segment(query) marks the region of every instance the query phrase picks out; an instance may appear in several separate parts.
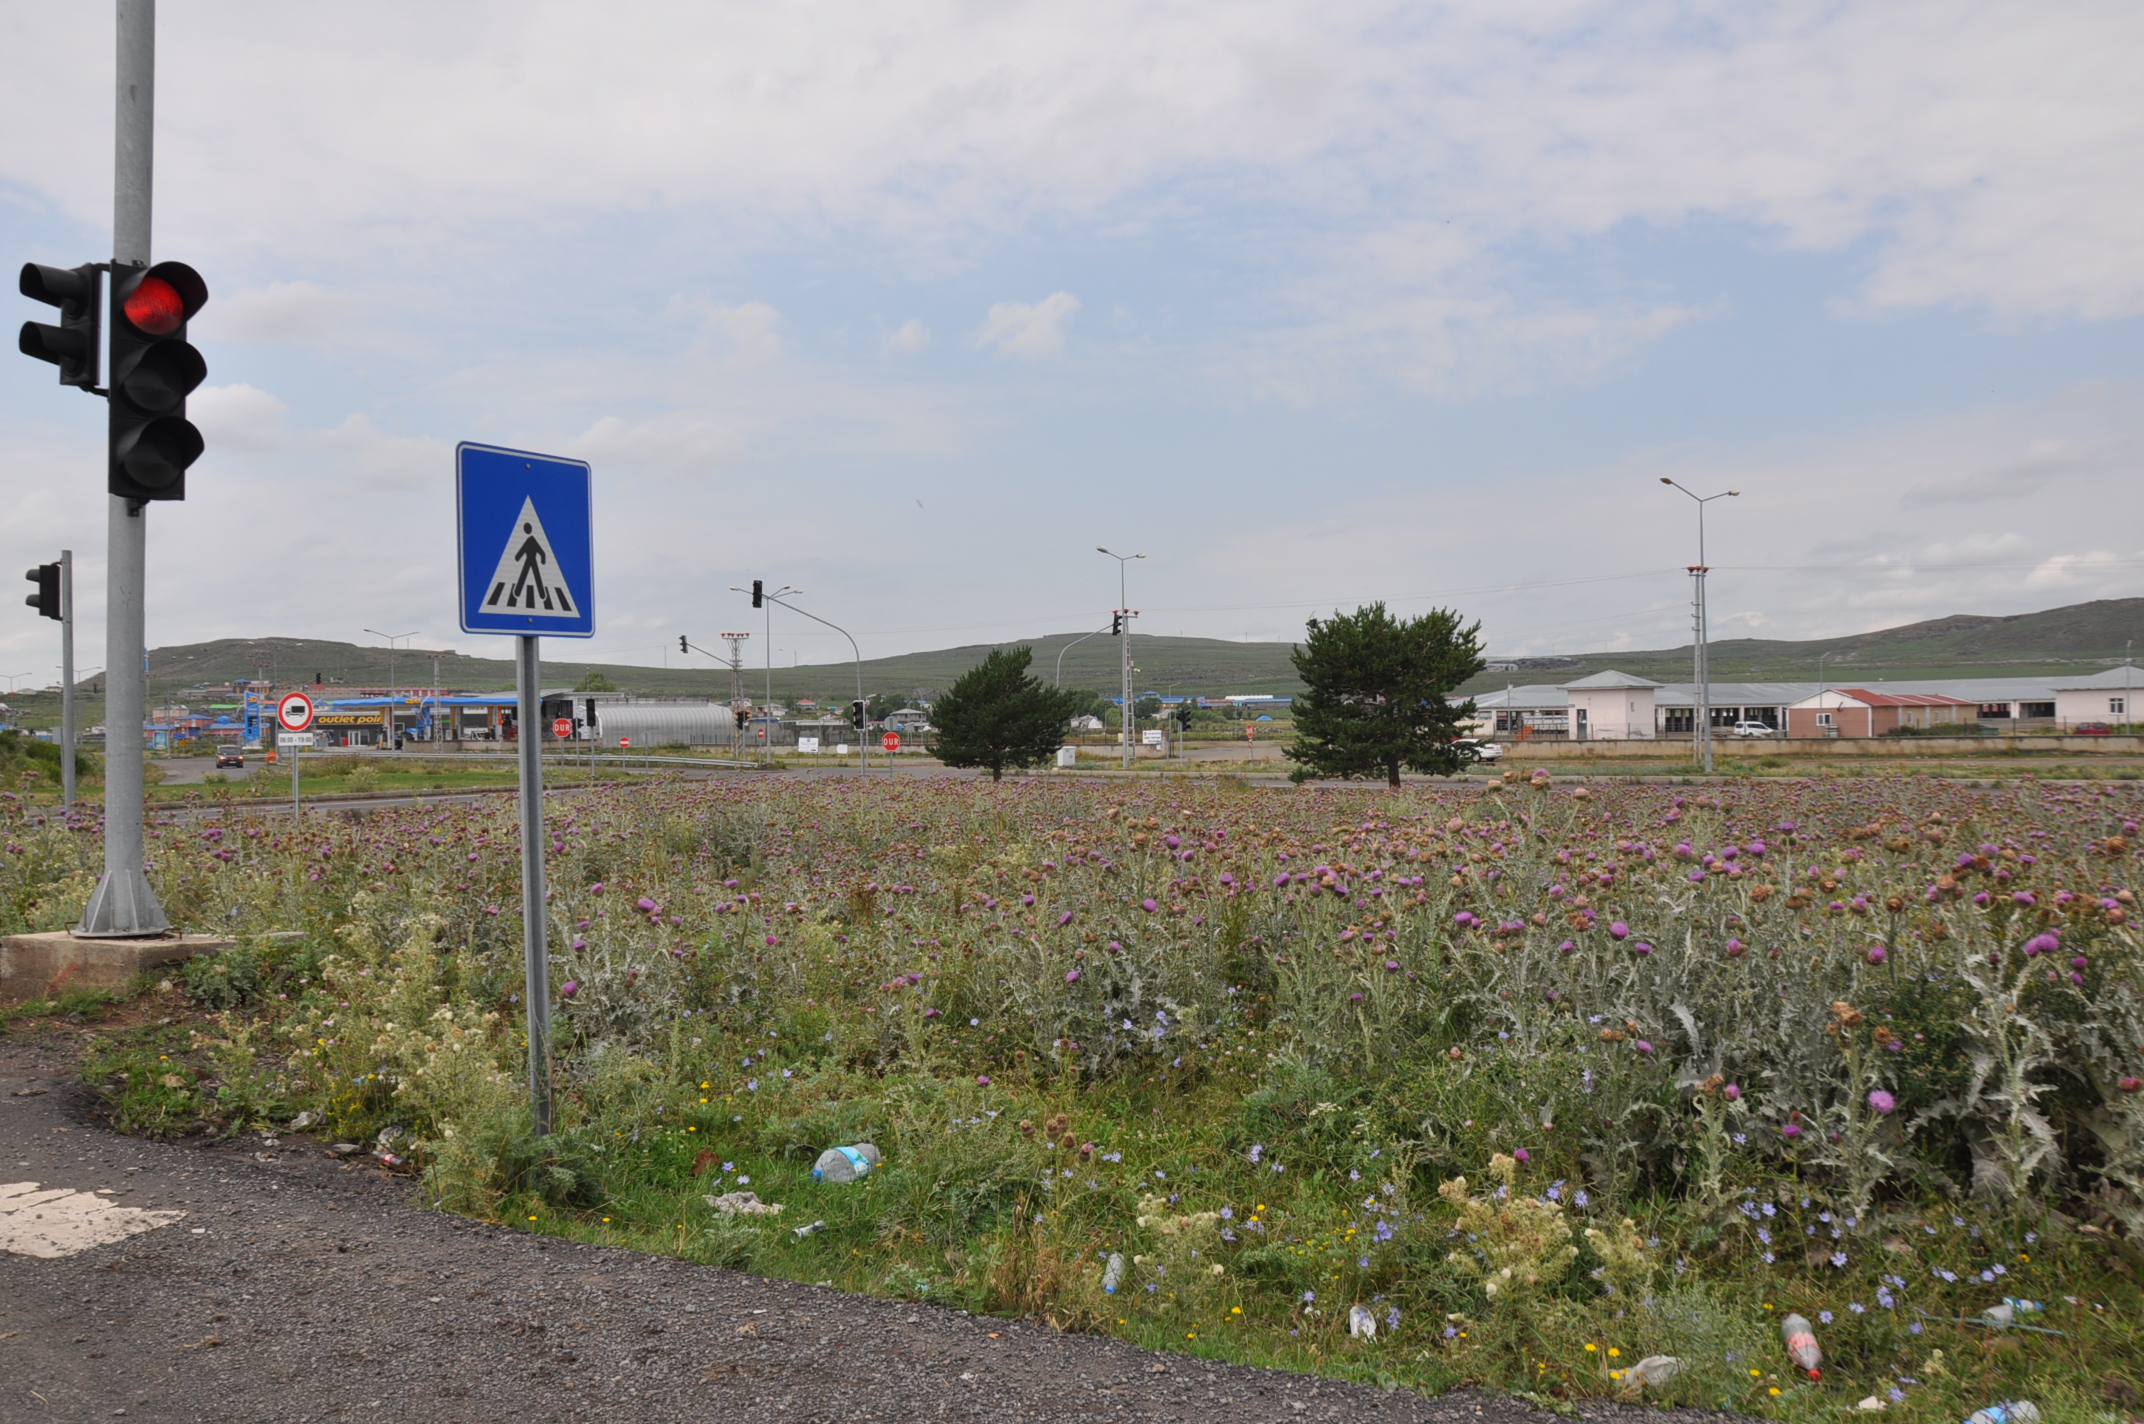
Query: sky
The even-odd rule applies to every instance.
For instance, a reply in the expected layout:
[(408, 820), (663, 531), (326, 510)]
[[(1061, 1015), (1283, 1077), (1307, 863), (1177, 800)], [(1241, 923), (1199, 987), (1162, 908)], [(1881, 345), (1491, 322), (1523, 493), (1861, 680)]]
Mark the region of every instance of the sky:
[[(208, 441), (184, 500), (149, 511), (150, 645), (271, 634), (508, 654), (504, 642), (457, 629), (452, 450), (463, 439), (588, 460), (595, 471), (597, 637), (551, 656), (656, 665), (727, 630), (768, 631), (733, 588), (759, 577), (855, 635), (865, 657), (1106, 626), (1124, 552), (1139, 633), (1292, 640), (1308, 617), (1381, 599), (1399, 614), (1457, 607), (1503, 655), (1684, 644), (1699, 528), (1694, 493), (1740, 492), (1705, 506), (1713, 636), (1827, 637), (1955, 613), (2004, 614), (2140, 592), (2144, 570), (2144, 122), (2144, 8), (2129, 3), (1475, 3), (971, 3), (285, 5), (165, 0), (159, 15), (154, 256), (195, 265), (212, 294), (190, 331), (211, 372), (188, 409)], [(65, 266), (110, 254), (113, 21), (109, 6), (24, 0), (0, 10), (0, 253)], [(103, 660), (103, 406), (19, 355), (0, 365), (0, 469), (18, 565), (76, 551), (81, 667)], [(19, 687), (52, 680), (53, 629), (25, 609), (0, 630), (0, 674)], [(772, 655), (782, 663), (846, 659), (840, 635), (777, 610)]]

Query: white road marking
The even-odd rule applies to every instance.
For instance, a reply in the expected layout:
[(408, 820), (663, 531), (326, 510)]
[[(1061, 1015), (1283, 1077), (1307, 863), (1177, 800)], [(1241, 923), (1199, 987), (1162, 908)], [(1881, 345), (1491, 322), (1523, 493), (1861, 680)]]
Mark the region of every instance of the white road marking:
[(184, 1211), (149, 1211), (115, 1204), (94, 1193), (42, 1188), (35, 1182), (0, 1183), (0, 1251), (44, 1259), (58, 1259), (183, 1219)]

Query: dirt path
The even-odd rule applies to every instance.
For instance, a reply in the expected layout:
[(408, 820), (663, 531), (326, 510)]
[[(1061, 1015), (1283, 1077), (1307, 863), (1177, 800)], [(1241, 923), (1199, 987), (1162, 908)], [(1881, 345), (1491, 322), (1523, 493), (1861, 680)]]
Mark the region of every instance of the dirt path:
[[(1144, 1352), (1106, 1339), (1058, 1334), (1043, 1326), (887, 1301), (493, 1228), (422, 1209), (405, 1180), (333, 1159), (317, 1143), (291, 1135), (269, 1151), (257, 1135), (203, 1149), (116, 1136), (93, 1122), (93, 1101), (73, 1076), (71, 1041), (59, 1035), (0, 1040), (0, 1182), (95, 1194), (114, 1207), (183, 1217), (124, 1215), (133, 1233), (55, 1260), (0, 1252), (0, 1419), (210, 1421), (347, 1419), (452, 1421), (679, 1420), (926, 1420), (1441, 1421), (1445, 1424), (1551, 1424), (1552, 1418), (1495, 1395), (1451, 1395), (1436, 1399)], [(1586, 1416), (1616, 1424), (1637, 1412), (1594, 1404)], [(69, 1197), (92, 1217), (111, 1209), (88, 1197)]]

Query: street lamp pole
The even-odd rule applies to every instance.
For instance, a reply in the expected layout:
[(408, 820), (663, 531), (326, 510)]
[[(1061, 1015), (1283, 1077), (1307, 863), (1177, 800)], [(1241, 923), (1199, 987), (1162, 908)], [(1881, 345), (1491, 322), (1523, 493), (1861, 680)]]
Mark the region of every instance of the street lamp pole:
[(1118, 560), (1120, 567), (1120, 604), (1117, 611), (1121, 620), (1120, 649), (1122, 707), (1120, 719), (1124, 745), (1123, 768), (1129, 770), (1134, 759), (1133, 740), (1135, 722), (1129, 651), (1132, 612), (1129, 608), (1125, 568), (1128, 561), (1145, 559), (1145, 554), (1117, 555), (1103, 546), (1097, 546), (1098, 551)]
[(1060, 689), (1062, 685), (1062, 665), (1065, 655), (1071, 647), (1106, 630), (1100, 628), (1072, 640), (1062, 647), (1057, 657), (1056, 666), (1055, 685)]
[(1693, 581), (1694, 670), (1699, 694), (1695, 733), (1703, 771), (1709, 775), (1714, 768), (1709, 687), (1709, 660), (1706, 591), (1706, 573), (1704, 521), (1705, 505), (1715, 499), (1739, 496), (1739, 491), (1731, 490), (1710, 496), (1698, 496), (1669, 477), (1661, 477), (1661, 482), (1686, 494), (1698, 505), (1699, 561), (1688, 569)]
[[(769, 724), (762, 729), (765, 738), (764, 759), (771, 763), (773, 743), (771, 726), (772, 686), (771, 606), (782, 595), (801, 592), (787, 585), (771, 594), (761, 594), (765, 601), (764, 607), (766, 660), (766, 692), (762, 722)], [(730, 591), (743, 593), (751, 591), (737, 586), (732, 586)]]
[[(819, 617), (780, 599), (779, 595), (767, 595), (769, 602), (778, 602), (788, 610), (834, 629), (850, 641), (856, 669), (857, 699), (859, 703), (864, 701), (860, 651), (852, 635), (846, 630), (828, 620)], [(865, 728), (859, 727), (858, 735), (859, 770), (867, 770), (867, 740), (864, 734)], [(799, 590), (786, 589), (782, 592), (799, 593)]]
[(397, 641), (414, 637), (416, 629), (406, 633), (392, 635), (367, 627), (362, 630), (385, 639), (388, 643), (390, 654), (390, 698), (398, 696), (398, 686), (395, 657)]

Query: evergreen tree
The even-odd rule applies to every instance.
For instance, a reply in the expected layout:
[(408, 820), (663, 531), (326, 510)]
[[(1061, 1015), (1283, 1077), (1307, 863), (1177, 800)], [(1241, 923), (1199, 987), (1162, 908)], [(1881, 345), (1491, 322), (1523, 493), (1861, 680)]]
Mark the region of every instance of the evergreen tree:
[(932, 750), (947, 766), (988, 768), (997, 781), (1005, 769), (1033, 766), (1048, 761), (1063, 741), (1064, 728), (1079, 704), (1078, 694), (1050, 689), (1028, 673), (1032, 650), (1025, 647), (992, 651), (981, 664), (964, 673), (931, 708)]
[(1309, 619), (1305, 644), (1292, 650), (1292, 661), (1307, 690), (1292, 704), (1296, 738), (1285, 754), (1299, 764), (1293, 778), (1383, 776), (1397, 790), (1402, 769), (1437, 775), (1452, 775), (1474, 760), (1472, 750), (1456, 745), (1464, 724), (1476, 713), (1472, 700), (1452, 705), (1445, 695), (1484, 668), (1478, 623), (1462, 629), (1457, 613), (1439, 609), (1410, 620), (1394, 620), (1380, 601), (1327, 621)]

